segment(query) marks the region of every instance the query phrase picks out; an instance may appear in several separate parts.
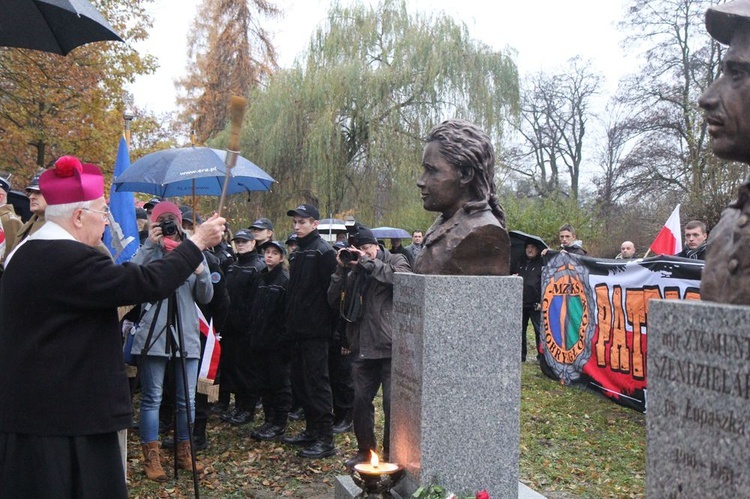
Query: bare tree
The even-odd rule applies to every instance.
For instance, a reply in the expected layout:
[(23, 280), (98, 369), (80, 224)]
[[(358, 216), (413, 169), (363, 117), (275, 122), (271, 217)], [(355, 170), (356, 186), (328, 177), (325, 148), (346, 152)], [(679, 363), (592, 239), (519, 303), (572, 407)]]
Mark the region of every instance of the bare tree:
[[(533, 75), (525, 80), (523, 87), (521, 118), (518, 130), (524, 140), (524, 145), (517, 149), (509, 163), (520, 162), (510, 168), (533, 181), (539, 194), (546, 196), (561, 193), (575, 200), (579, 199), (579, 184), (584, 155), (584, 142), (588, 122), (592, 115), (590, 108), (591, 100), (599, 91), (602, 77), (591, 69), (590, 64), (577, 57), (570, 60), (566, 70), (553, 74), (541, 72)], [(569, 192), (564, 191), (561, 174), (569, 181)]]
[(728, 200), (733, 185), (726, 183), (726, 170), (735, 168), (713, 157), (710, 151), (707, 130), (698, 102), (699, 96), (718, 75), (723, 48), (710, 38), (704, 26), (705, 11), (709, 6), (722, 2), (715, 0), (631, 0), (626, 16), (621, 25), (629, 34), (625, 42), (629, 48), (640, 50), (645, 62), (639, 72), (625, 79), (622, 84), (623, 91), (619, 98), (634, 111), (630, 124), (638, 138), (623, 162), (628, 174), (640, 180), (640, 186), (662, 194), (668, 191), (680, 196), (690, 217), (703, 219), (710, 223), (719, 219), (717, 215)]

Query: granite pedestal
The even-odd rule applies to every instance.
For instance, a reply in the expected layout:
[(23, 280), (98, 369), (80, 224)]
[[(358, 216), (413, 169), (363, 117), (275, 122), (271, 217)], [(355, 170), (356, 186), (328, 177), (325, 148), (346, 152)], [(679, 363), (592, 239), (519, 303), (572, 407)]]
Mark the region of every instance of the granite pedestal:
[(464, 276), (444, 276), (397, 274), (394, 283), (392, 406), (390, 461), (404, 466), (408, 472), (396, 490), (407, 497), (421, 484), (436, 482), (459, 494), (487, 489), (491, 497), (514, 498), (518, 496), (518, 452), (520, 421), (520, 378), (522, 278), (516, 277)]
[(648, 319), (647, 466), (647, 496), (653, 498), (673, 498), (720, 497), (733, 498), (750, 497), (750, 446), (747, 441), (750, 430), (750, 307), (687, 301), (659, 301), (649, 301)]

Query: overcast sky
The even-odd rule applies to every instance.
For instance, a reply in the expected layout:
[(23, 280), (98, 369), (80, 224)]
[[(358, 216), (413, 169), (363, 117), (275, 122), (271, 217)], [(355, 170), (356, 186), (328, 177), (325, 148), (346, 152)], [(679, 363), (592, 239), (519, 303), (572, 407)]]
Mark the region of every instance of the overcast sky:
[[(551, 71), (562, 67), (568, 59), (577, 55), (593, 61), (594, 68), (605, 75), (609, 88), (614, 88), (619, 77), (632, 68), (632, 61), (628, 61), (620, 45), (622, 35), (615, 28), (622, 14), (626, 0), (535, 0), (530, 2), (499, 0), (407, 0), (407, 5), (414, 11), (429, 13), (441, 11), (466, 23), (472, 36), (495, 48), (513, 47), (518, 52), (517, 63), (522, 74), (543, 69)], [(157, 57), (160, 67), (156, 74), (138, 78), (130, 88), (134, 96), (136, 106), (158, 112), (176, 111), (174, 79), (184, 74), (186, 62), (186, 35), (197, 12), (200, 0), (156, 0), (150, 11), (155, 20), (149, 41), (135, 46), (138, 50), (147, 52)], [(276, 4), (285, 12), (284, 19), (266, 25), (271, 32), (279, 54), (281, 67), (288, 67), (305, 49), (312, 33), (324, 20), (331, 0), (276, 0)], [(355, 4), (350, 0), (341, 0), (340, 4)], [(364, 1), (370, 5), (378, 2)]]

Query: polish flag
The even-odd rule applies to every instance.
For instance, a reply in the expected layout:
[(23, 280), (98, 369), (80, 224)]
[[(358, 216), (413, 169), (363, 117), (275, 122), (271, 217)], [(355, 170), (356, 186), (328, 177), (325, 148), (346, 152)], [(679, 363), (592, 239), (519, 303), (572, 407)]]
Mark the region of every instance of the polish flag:
[(6, 240), (3, 226), (2, 225), (2, 221), (0, 221), (0, 258), (1, 258), (5, 255), (6, 247)]
[(679, 211), (680, 205), (678, 204), (659, 233), (650, 247), (651, 252), (655, 254), (674, 255), (682, 251), (682, 243), (680, 217)]
[(221, 349), (220, 344), (213, 327), (213, 320), (209, 323), (201, 311), (196, 304), (199, 320), (199, 327), (201, 332), (206, 339), (206, 342), (199, 371), (199, 378), (203, 378), (215, 381), (218, 369)]

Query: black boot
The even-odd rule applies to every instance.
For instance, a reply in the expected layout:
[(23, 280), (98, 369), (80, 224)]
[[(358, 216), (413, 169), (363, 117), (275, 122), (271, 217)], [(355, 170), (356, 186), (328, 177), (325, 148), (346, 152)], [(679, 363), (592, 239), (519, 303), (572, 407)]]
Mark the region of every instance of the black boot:
[(195, 421), (193, 432), (193, 450), (198, 451), (205, 450), (207, 447), (207, 437), (206, 430), (207, 420), (202, 418)]
[(236, 404), (233, 409), (229, 410), (219, 416), (222, 421), (229, 422), (242, 411), (241, 410)]
[(317, 438), (313, 444), (299, 451), (298, 456), (305, 458), (318, 459), (334, 455), (336, 452), (333, 433), (332, 422), (328, 423), (324, 423), (318, 427)]
[(266, 427), (266, 425), (257, 431), (252, 433), (251, 436), (257, 440), (272, 440), (284, 434), (286, 426), (285, 424), (280, 425), (268, 424)]
[(353, 428), (352, 411), (353, 410), (349, 409), (345, 411), (345, 412), (342, 418), (335, 423), (333, 427), (333, 433), (340, 434), (352, 431)]
[(365, 462), (368, 462), (370, 459), (370, 451), (366, 450), (359, 450), (356, 455), (351, 458), (346, 460), (344, 464), (345, 468), (350, 471), (354, 468), (355, 465)]
[(318, 459), (334, 455), (336, 451), (332, 435), (330, 438), (320, 438), (317, 440), (310, 446), (303, 449), (298, 452), (298, 456), (305, 458)]
[(216, 402), (218, 403), (213, 404), (210, 410), (211, 413), (216, 415), (221, 416), (224, 414), (228, 411), (228, 405), (221, 402)]
[(295, 445), (308, 445), (312, 444), (316, 441), (317, 437), (315, 432), (311, 429), (307, 429), (302, 432), (295, 435), (286, 435), (281, 438), (281, 440), (283, 443)]
[(253, 421), (254, 417), (254, 411), (240, 411), (237, 415), (231, 418), (228, 422), (233, 425), (242, 425), (247, 424)]
[(304, 410), (302, 407), (298, 407), (298, 408), (291, 411), (288, 416), (289, 420), (301, 420), (305, 418)]

